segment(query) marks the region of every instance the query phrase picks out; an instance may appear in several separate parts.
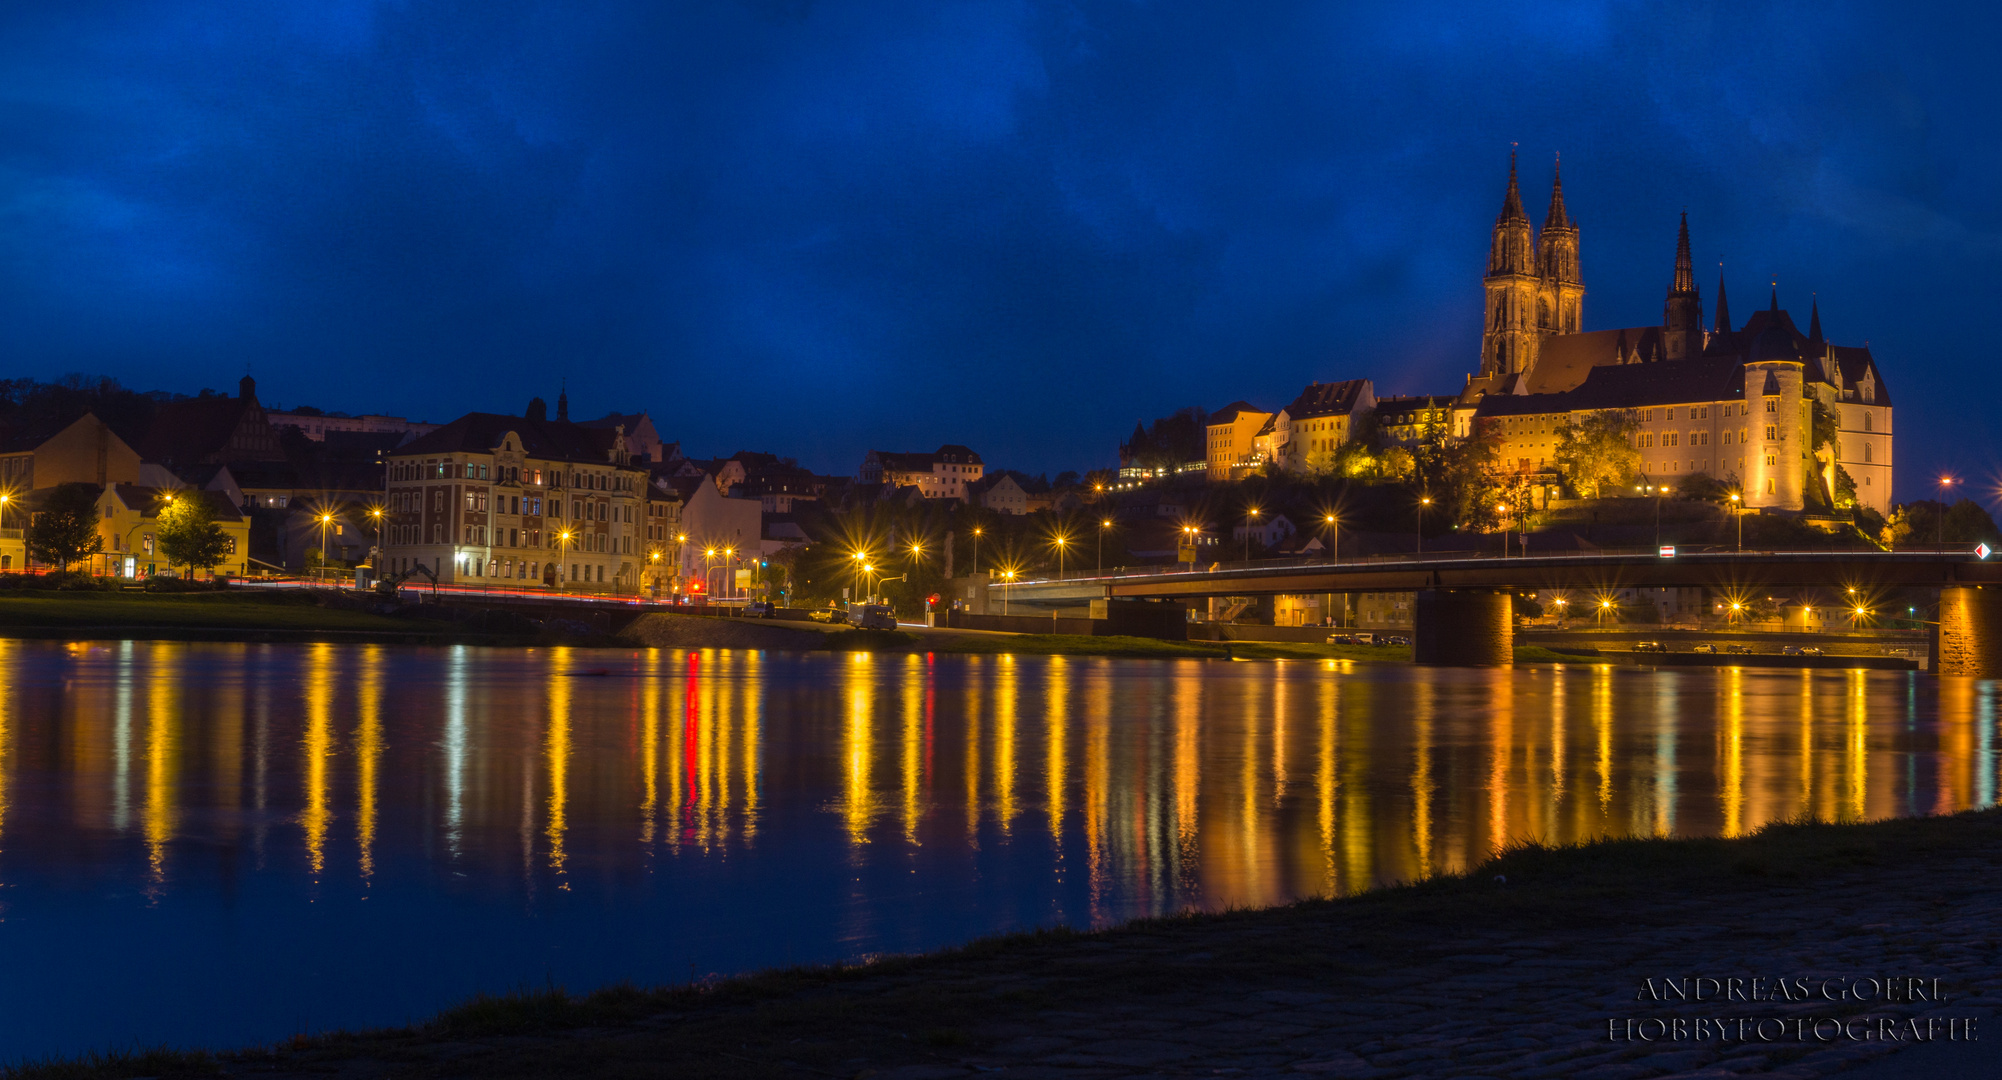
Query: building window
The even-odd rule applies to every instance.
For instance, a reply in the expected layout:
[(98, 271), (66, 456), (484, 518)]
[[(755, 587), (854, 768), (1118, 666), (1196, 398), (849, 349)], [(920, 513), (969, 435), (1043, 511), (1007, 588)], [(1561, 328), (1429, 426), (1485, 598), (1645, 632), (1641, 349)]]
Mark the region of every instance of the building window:
[(1872, 446), (1866, 442), (1863, 447), (1863, 462), (1867, 464), (1872, 462)]
[(1765, 411), (1769, 413), (1777, 413), (1777, 398), (1771, 397), (1765, 398)]
[(1777, 429), (1775, 425), (1767, 425), (1765, 428), (1765, 441), (1777, 441)]
[(1776, 494), (1776, 479), (1768, 477), (1766, 483), (1766, 493), (1770, 495)]
[(1873, 418), (1871, 414), (1866, 410), (1863, 415), (1863, 429), (1866, 433), (1872, 431), (1872, 422)]

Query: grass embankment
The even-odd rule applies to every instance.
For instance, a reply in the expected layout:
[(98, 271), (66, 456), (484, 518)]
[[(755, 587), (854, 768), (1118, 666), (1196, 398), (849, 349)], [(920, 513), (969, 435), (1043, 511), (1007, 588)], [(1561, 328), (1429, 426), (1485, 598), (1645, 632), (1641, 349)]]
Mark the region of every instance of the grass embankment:
[(218, 632), (377, 633), (427, 637), (451, 634), (451, 626), (392, 618), (367, 612), (319, 606), (312, 595), (303, 591), (188, 593), (164, 594), (73, 591), (23, 592), (0, 593), (0, 634), (40, 631), (75, 632), (150, 630)]
[(1378, 992), (1371, 980), (1435, 962), (1482, 934), (1588, 953), (1602, 937), (1659, 932), (1664, 939), (1715, 920), (1721, 911), (1756, 912), (1775, 886), (1793, 892), (1843, 887), (1864, 900), (1895, 897), (1876, 882), (1925, 880), (1937, 906), (1992, 895), (2002, 854), (2002, 810), (1862, 824), (1777, 823), (1740, 839), (1619, 839), (1569, 847), (1517, 846), (1465, 873), (1275, 908), (1151, 919), (1089, 934), (1060, 927), (988, 939), (923, 956), (893, 956), (862, 965), (784, 969), (700, 984), (643, 988), (622, 984), (579, 996), (555, 987), (474, 999), (409, 1028), (320, 1035), (227, 1056), (164, 1050), (25, 1064), (1, 1073), (7, 1080), (104, 1080), (139, 1076), (190, 1077), (224, 1074), (545, 1077), (589, 1075), (860, 1077), (905, 1064), (938, 1064), (986, 1051), (995, 1031), (1035, 1024), (1051, 1010), (1104, 1008), (1199, 993), (1237, 1002), (1257, 990), (1298, 988), (1367, 1002)]

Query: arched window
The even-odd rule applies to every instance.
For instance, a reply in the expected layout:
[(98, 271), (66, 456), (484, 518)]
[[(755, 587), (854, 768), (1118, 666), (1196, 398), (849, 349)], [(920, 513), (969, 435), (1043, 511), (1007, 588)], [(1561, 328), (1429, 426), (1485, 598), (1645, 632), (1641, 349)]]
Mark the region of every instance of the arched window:
[(1863, 417), (1863, 431), (1868, 432), (1873, 431), (1873, 415), (1866, 411)]
[(1872, 459), (1872, 446), (1866, 442), (1863, 447), (1863, 459), (1864, 463), (1871, 463)]

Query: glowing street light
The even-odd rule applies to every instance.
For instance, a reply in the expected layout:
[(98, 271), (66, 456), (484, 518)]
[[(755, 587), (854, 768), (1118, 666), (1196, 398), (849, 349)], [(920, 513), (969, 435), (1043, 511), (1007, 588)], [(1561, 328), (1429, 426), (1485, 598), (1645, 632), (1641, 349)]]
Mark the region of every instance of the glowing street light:
[(1936, 545), (1943, 550), (1943, 525), (1946, 514), (1947, 506), (1946, 500), (1950, 494), (1950, 488), (1958, 481), (1952, 475), (1943, 475), (1936, 481), (1941, 490), (1941, 494), (1936, 515)]
[(1744, 509), (1740, 494), (1733, 492), (1729, 497), (1733, 517), (1736, 519), (1737, 531), (1737, 549), (1742, 553), (1742, 525)]
[(1330, 543), (1328, 547), (1330, 564), (1337, 563), (1339, 559), (1339, 520), (1336, 514), (1330, 513), (1324, 515), (1324, 525), (1331, 535)]
[(1417, 522), (1415, 528), (1415, 550), (1422, 555), (1422, 520), (1425, 509), (1432, 501), (1429, 496), (1421, 496), (1416, 513)]
[(1111, 518), (1101, 519), (1096, 537), (1096, 572), (1098, 576), (1103, 576), (1102, 548), (1105, 532), (1115, 524)]

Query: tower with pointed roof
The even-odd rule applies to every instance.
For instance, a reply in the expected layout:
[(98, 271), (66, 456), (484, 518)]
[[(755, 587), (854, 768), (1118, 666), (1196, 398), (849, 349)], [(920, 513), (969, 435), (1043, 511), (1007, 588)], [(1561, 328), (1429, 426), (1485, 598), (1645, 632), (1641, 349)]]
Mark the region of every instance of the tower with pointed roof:
[(1481, 373), (1488, 376), (1506, 376), (1524, 373), (1534, 365), (1540, 334), (1537, 324), (1537, 305), (1542, 291), (1532, 227), (1521, 203), (1515, 157), (1512, 151), (1504, 204), (1492, 233), (1490, 258), (1484, 281), (1486, 296)]
[(1537, 244), (1539, 275), (1541, 279), (1539, 291), (1537, 328), (1546, 333), (1577, 333), (1582, 327), (1582, 301), (1584, 293), (1579, 256), (1579, 230), (1568, 215), (1563, 200), (1560, 171), (1554, 165), (1551, 201)]
[(1695, 285), (1686, 211), (1680, 221), (1673, 279), (1668, 291), (1664, 311), (1664, 343), (1666, 358), (1670, 360), (1690, 359), (1702, 353), (1705, 342), (1700, 291)]

